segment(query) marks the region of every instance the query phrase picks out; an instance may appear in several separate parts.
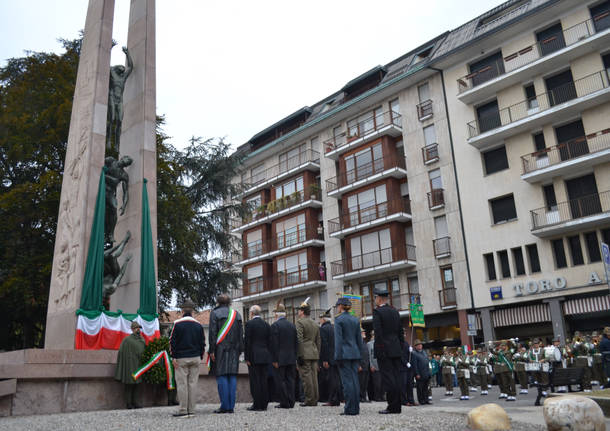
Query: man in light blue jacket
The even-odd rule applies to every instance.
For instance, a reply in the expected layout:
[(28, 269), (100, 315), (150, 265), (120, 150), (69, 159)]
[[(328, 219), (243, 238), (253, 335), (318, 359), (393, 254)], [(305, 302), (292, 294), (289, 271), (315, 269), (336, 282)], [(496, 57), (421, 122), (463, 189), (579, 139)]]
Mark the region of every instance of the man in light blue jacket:
[(359, 411), (360, 391), (358, 374), (359, 363), (361, 358), (362, 340), (359, 322), (357, 318), (349, 313), (351, 309), (351, 303), (348, 298), (342, 297), (338, 299), (336, 304), (337, 310), (340, 314), (335, 318), (335, 359), (339, 367), (345, 401), (345, 405), (343, 415), (358, 415)]

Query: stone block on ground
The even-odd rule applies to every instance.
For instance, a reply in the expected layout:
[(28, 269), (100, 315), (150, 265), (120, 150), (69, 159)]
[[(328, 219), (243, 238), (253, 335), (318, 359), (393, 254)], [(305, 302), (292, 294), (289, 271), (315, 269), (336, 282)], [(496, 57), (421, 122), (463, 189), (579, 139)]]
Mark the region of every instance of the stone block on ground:
[(510, 420), (505, 410), (497, 404), (493, 403), (488, 403), (472, 409), (467, 416), (469, 428), (473, 430), (486, 431), (502, 431), (511, 429)]
[(595, 401), (583, 396), (577, 395), (565, 395), (546, 399), (543, 406), (543, 414), (549, 431), (606, 431), (604, 416), (602, 411)]

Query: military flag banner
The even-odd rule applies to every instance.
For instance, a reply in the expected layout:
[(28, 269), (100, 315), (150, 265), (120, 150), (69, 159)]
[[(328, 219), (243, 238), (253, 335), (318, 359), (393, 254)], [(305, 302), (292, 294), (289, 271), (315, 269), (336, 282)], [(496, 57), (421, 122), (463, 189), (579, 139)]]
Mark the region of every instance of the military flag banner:
[(423, 309), (423, 304), (410, 303), (409, 306), (410, 313), (412, 325), (414, 327), (425, 327), (425, 321)]

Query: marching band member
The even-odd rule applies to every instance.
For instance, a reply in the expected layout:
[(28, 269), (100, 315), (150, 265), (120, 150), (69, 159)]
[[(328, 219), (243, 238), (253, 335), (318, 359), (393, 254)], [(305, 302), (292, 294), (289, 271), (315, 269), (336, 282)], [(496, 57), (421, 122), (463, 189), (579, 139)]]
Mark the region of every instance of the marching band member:
[(575, 332), (574, 341), (572, 345), (572, 350), (574, 357), (574, 367), (583, 368), (584, 372), (581, 389), (585, 392), (591, 392), (592, 387), (591, 384), (591, 370), (590, 366), (592, 363), (592, 358), (590, 348), (588, 343), (582, 339), (579, 332)]
[(493, 371), (497, 378), (501, 393), (499, 398), (504, 398), (508, 401), (516, 401), (516, 393), (515, 382), (513, 376), (513, 372), (514, 368), (512, 360), (512, 355), (508, 348), (507, 341), (501, 341), (498, 347), (492, 354)]
[(533, 372), (535, 383), (542, 388), (542, 395), (546, 397), (547, 395), (546, 389), (549, 384), (549, 377), (548, 373), (549, 369), (549, 365), (545, 359), (545, 354), (544, 350), (541, 346), (540, 339), (536, 338), (533, 341), (532, 347), (529, 352), (529, 358), (532, 364), (531, 369)]
[(443, 382), (445, 386), (446, 390), (445, 396), (453, 395), (453, 376), (455, 373), (455, 365), (454, 358), (445, 345), (443, 355), (441, 358), (440, 364), (442, 372)]
[(473, 372), (478, 376), (481, 389), (481, 395), (488, 395), (488, 362), (487, 357), (484, 351), (479, 351), (481, 352), (476, 353), (473, 360)]
[(476, 357), (476, 351), (471, 350), (466, 353), (466, 360), (469, 365), (470, 379), (468, 380), (469, 392), (478, 392), (477, 385), (479, 384), (478, 380), (478, 375), (474, 371), (474, 364)]
[(520, 343), (517, 352), (513, 356), (515, 370), (520, 387), (520, 394), (528, 394), (528, 376), (526, 370), (526, 363), (528, 360), (527, 350), (524, 344)]
[(459, 400), (469, 400), (469, 391), (468, 380), (470, 376), (469, 369), (469, 364), (467, 360), (464, 356), (463, 352), (460, 348), (457, 353), (456, 362), (458, 382), (460, 389), (461, 395)]
[(592, 342), (593, 346), (593, 359), (592, 374), (593, 376), (592, 385), (598, 385), (602, 384), (605, 380), (602, 356), (599, 347), (600, 338), (598, 332), (594, 331), (591, 335)]

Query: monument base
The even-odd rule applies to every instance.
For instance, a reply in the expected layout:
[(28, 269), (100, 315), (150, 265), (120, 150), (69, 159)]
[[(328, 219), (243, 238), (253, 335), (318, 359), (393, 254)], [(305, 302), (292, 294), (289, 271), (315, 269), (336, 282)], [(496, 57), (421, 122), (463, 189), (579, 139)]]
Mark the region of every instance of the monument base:
[[(0, 353), (0, 416), (11, 416), (86, 411), (120, 409), (125, 408), (122, 384), (114, 380), (117, 352), (105, 350), (93, 351), (31, 349)], [(215, 377), (208, 374), (207, 367), (202, 363), (200, 367), (200, 373), (198, 385), (198, 403), (219, 403)], [(142, 383), (138, 395), (140, 403), (145, 407), (167, 405), (167, 392), (164, 385), (153, 385)], [(247, 367), (241, 363), (237, 380), (237, 402), (251, 402)]]

